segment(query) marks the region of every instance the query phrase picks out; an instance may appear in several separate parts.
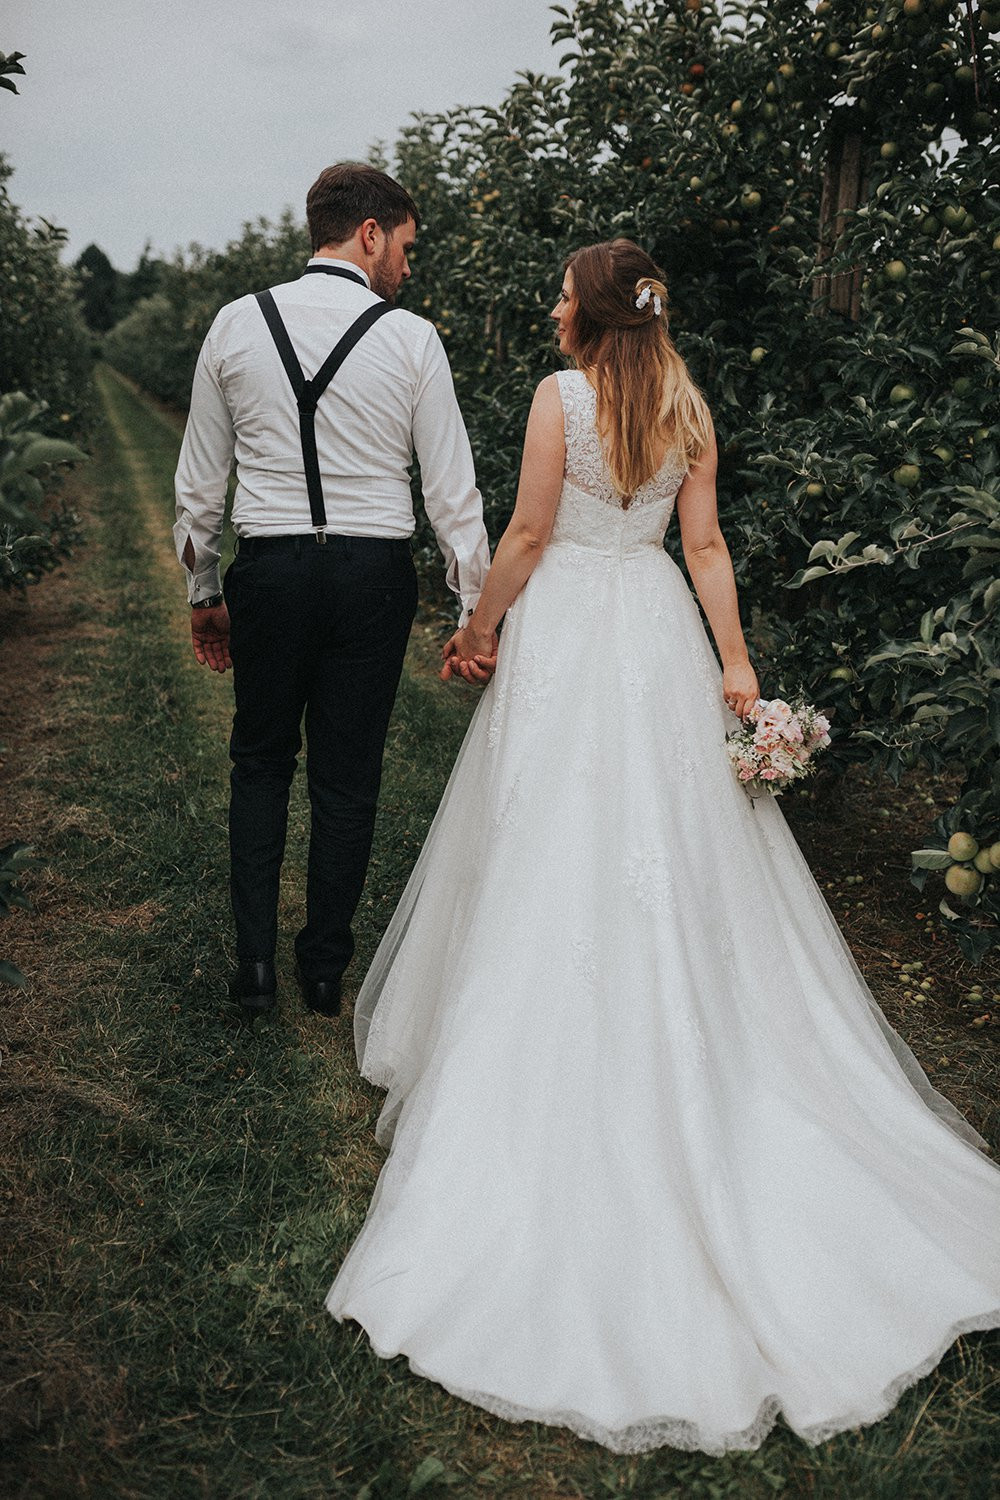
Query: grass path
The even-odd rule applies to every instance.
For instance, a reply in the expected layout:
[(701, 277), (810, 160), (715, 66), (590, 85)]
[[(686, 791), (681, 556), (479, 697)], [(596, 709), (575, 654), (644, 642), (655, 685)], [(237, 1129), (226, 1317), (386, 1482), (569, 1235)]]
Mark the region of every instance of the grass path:
[[(999, 1437), (997, 1356), (984, 1339), (968, 1339), (879, 1426), (810, 1451), (781, 1431), (759, 1453), (716, 1460), (670, 1451), (624, 1459), (555, 1431), (502, 1424), (410, 1376), (401, 1360), (385, 1365), (322, 1311), (323, 1293), (362, 1219), (380, 1162), (371, 1134), (380, 1096), (358, 1080), (348, 1024), (310, 1017), (295, 1003), (288, 947), (278, 956), (284, 996), (278, 1021), (251, 1033), (231, 1020), (223, 994), (229, 959), (225, 826), (229, 683), (198, 668), (189, 654), (181, 578), (172, 554), (170, 481), (179, 440), (175, 424), (107, 370), (98, 377), (108, 422), (100, 453), (81, 480), (91, 543), (65, 576), (42, 585), (29, 606), (4, 605), (0, 666), (7, 691), (0, 717), (9, 819), (0, 836), (30, 836), (47, 859), (32, 881), (36, 913), (16, 917), (3, 931), (8, 951), (35, 980), (30, 995), (0, 991), (0, 1201), (7, 1225), (0, 1320), (0, 1492), (33, 1500), (95, 1494), (143, 1499), (394, 1500), (401, 1496), (640, 1497), (644, 1500), (786, 1497), (986, 1500)], [(427, 645), (418, 635), (391, 730), (375, 851), (359, 924), (359, 975), (391, 910), (430, 819), (469, 713), (469, 697), (443, 689), (426, 670)], [(293, 932), (300, 910), (305, 816), (299, 787), (293, 805), (282, 929)]]

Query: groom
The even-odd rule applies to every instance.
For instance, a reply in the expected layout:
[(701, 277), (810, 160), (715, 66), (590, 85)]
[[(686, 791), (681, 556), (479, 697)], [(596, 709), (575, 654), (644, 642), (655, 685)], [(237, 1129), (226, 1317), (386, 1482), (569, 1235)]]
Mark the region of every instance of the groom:
[[(325, 168), (307, 195), (307, 216), (313, 253), (300, 278), (224, 306), (209, 330), (198, 361), (176, 479), (178, 556), (187, 573), (194, 655), (213, 671), (234, 670), (230, 828), (231, 886), (238, 966), (229, 991), (250, 1017), (274, 1006), (277, 909), (290, 787), (305, 721), (311, 818), (305, 924), (294, 940), (299, 980), (306, 1006), (328, 1017), (339, 1013), (341, 976), (355, 948), (351, 928), (369, 860), (386, 733), (418, 596), (410, 543), (415, 524), (408, 471), (414, 449), (419, 460), (423, 500), (465, 620), (475, 606), (490, 559), (470, 447), (443, 348), (432, 324), (392, 304), (405, 278), (420, 216), (408, 192), (371, 166), (347, 163)], [(232, 515), (238, 550), (220, 591), (220, 545), (228, 479), (235, 456), (237, 478)]]

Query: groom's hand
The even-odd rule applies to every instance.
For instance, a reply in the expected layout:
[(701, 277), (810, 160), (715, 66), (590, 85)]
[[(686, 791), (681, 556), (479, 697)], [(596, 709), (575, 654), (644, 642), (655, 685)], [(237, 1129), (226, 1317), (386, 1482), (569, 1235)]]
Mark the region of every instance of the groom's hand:
[(444, 664), (440, 673), (441, 680), (447, 682), (454, 676), (460, 676), (466, 681), (475, 685), (483, 685), (489, 681), (496, 668), (498, 648), (498, 638), (495, 632), (487, 638), (466, 627), (456, 632), (443, 648)]
[(191, 632), (194, 654), (199, 664), (206, 665), (213, 671), (224, 673), (232, 664), (229, 648), (230, 622), (227, 606), (223, 603), (211, 609), (192, 609), (191, 614)]

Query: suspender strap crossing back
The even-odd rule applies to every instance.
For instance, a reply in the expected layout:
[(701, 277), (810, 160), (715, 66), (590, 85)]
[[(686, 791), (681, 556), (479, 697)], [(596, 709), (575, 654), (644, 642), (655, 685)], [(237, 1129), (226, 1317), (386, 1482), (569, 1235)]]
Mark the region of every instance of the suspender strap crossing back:
[[(393, 310), (393, 304), (381, 301), (370, 306), (352, 323), (314, 376), (307, 380), (270, 291), (255, 294), (291, 385), (297, 402), (303, 462), (310, 506), (311, 522), (320, 543), (324, 542), (327, 521), (315, 436), (315, 414), (319, 400), (343, 362), (366, 332), (384, 315)], [(352, 279), (350, 272), (333, 272)]]

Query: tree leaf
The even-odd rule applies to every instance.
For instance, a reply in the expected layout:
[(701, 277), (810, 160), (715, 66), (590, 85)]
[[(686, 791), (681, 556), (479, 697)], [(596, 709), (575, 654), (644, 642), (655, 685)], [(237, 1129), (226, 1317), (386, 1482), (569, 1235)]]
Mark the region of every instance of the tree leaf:
[(821, 566), (814, 566), (800, 570), (788, 581), (783, 586), (788, 589), (796, 589), (807, 583), (819, 578), (832, 576), (831, 570)]
[(817, 557), (828, 557), (837, 550), (835, 542), (828, 540), (822, 540), (815, 543), (808, 554), (807, 563), (813, 563)]
[(946, 850), (930, 849), (922, 849), (911, 852), (911, 859), (914, 869), (933, 870), (943, 870), (948, 868), (955, 862)]

